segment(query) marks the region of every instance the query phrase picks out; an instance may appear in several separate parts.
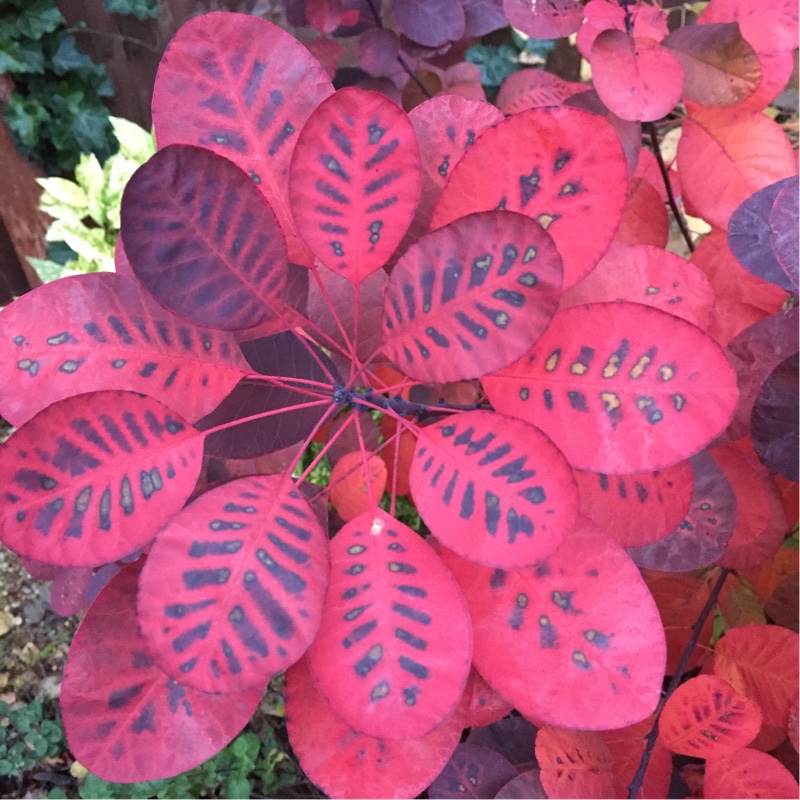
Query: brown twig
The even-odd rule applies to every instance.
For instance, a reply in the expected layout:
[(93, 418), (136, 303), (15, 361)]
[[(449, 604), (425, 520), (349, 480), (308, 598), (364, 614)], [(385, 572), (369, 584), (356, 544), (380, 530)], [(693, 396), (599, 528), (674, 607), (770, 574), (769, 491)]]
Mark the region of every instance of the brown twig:
[(645, 749), (635, 774), (628, 788), (628, 799), (635, 798), (641, 788), (652, 753), (658, 737), (660, 716), (667, 701), (679, 686), (689, 660), (697, 645), (700, 633), (707, 618), (717, 600), (730, 571), (723, 568), (717, 581), (712, 590), (708, 599), (691, 629), (691, 635), (667, 689), (661, 698), (656, 709), (654, 723), (647, 737)]

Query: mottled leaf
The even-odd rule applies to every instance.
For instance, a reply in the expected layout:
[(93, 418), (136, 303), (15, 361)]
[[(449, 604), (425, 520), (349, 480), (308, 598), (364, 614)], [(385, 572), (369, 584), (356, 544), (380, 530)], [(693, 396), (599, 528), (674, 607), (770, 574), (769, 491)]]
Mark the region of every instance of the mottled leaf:
[(586, 731), (566, 730), (545, 726), (537, 733), (536, 746), (536, 757), (539, 764), (541, 783), (550, 798), (568, 797), (581, 798), (607, 798), (613, 796), (612, 761), (609, 749), (599, 734)]
[(574, 94), (589, 89), (585, 84), (567, 81), (552, 73), (541, 69), (519, 69), (512, 73), (503, 81), (496, 99), (497, 107), (507, 116), (529, 108), (558, 105)]
[(79, 395), (51, 405), (20, 428), (0, 449), (0, 485), (3, 489), (2, 542), (11, 549), (28, 558), (66, 566), (92, 566), (114, 561), (147, 543), (163, 523), (179, 510), (193, 489), (201, 468), (203, 435), (159, 402), (135, 393), (110, 391)]
[(467, 743), (458, 745), (447, 764), (428, 789), (428, 798), (481, 798), (494, 797), (501, 788), (517, 775), (517, 771), (505, 758), (495, 751), (487, 747)]
[(571, 469), (560, 452), (540, 430), (518, 419), (487, 411), (471, 411), (450, 416), (420, 430), (410, 476), (411, 491), (420, 514), (437, 539), (463, 557), (489, 566), (511, 568), (529, 566), (552, 554), (574, 523), (577, 513), (577, 493)]

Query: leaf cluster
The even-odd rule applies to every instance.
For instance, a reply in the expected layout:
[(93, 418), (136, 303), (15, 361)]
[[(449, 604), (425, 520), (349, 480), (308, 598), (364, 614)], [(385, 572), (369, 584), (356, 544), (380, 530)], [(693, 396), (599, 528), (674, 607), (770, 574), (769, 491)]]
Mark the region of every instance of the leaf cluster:
[(62, 726), (46, 716), (42, 703), (35, 701), (15, 708), (0, 700), (0, 776), (18, 776), (45, 758), (58, 756), (65, 747), (66, 743)]

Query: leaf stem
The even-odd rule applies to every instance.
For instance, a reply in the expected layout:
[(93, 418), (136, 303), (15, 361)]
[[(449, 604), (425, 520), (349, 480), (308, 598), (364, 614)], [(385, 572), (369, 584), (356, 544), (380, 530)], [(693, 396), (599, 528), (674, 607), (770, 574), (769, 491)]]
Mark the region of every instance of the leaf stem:
[(723, 568), (710, 594), (708, 599), (691, 629), (691, 635), (666, 691), (661, 698), (656, 709), (653, 725), (647, 737), (646, 745), (636, 772), (628, 788), (628, 799), (635, 798), (642, 786), (645, 774), (658, 737), (660, 716), (667, 701), (680, 684), (689, 659), (697, 646), (700, 633), (707, 618), (717, 601), (726, 579), (731, 571)]
[(651, 121), (643, 124), (650, 138), (654, 154), (656, 158), (668, 198), (668, 202), (679, 227), (685, 242), (690, 252), (694, 252), (695, 248), (685, 219), (678, 206), (673, 192), (669, 174), (663, 159), (659, 146), (657, 130), (654, 123)]

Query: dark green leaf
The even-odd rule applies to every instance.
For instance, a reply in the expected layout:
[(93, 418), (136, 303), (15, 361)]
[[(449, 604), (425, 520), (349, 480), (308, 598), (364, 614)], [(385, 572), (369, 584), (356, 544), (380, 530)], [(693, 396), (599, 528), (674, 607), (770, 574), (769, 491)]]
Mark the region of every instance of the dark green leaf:
[(520, 69), (517, 50), (511, 44), (503, 44), (499, 46), (489, 45), (476, 45), (468, 49), (466, 53), (466, 60), (477, 65), (481, 71), (483, 86), (489, 88), (499, 87), (508, 75)]
[(53, 32), (64, 22), (64, 18), (55, 4), (50, 0), (34, 0), (17, 21), (17, 30), (23, 35), (31, 39), (39, 39), (46, 34)]
[(142, 20), (158, 17), (159, 11), (158, 0), (104, 0), (104, 6), (106, 11), (110, 13), (125, 14), (131, 14)]
[(53, 69), (57, 75), (63, 75), (71, 70), (80, 69), (87, 69), (92, 70), (97, 66), (86, 54), (79, 50), (74, 36), (69, 33), (64, 33), (52, 57), (52, 65)]

